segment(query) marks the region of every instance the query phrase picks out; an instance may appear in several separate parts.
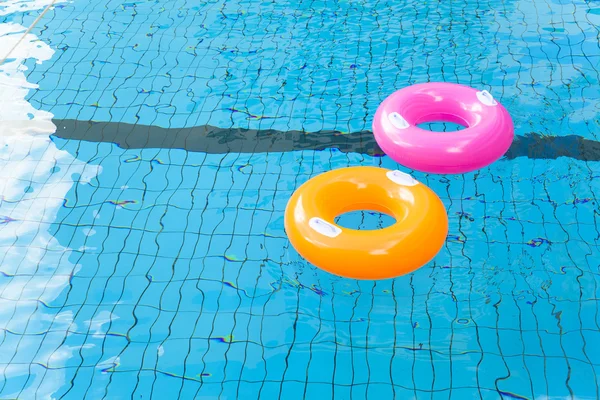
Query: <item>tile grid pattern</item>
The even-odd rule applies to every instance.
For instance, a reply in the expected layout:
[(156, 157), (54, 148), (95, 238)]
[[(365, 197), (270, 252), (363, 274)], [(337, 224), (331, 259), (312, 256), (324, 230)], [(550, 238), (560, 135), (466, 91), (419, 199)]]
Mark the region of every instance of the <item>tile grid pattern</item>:
[[(214, 155), (155, 149), (126, 152), (112, 145), (54, 139), (54, 143), (13, 143), (0, 151), (2, 199), (0, 205), (2, 336), (0, 343), (0, 398), (31, 398), (57, 380), (63, 384), (54, 390), (55, 398), (216, 398), (456, 398), (598, 397), (598, 246), (597, 164), (563, 159), (501, 162), (476, 174), (453, 177), (417, 175), (441, 196), (448, 208), (452, 228), (447, 244), (436, 261), (412, 276), (384, 282), (351, 282), (327, 275), (302, 262), (289, 247), (282, 226), (282, 212), (290, 193), (308, 178), (329, 169), (352, 165), (379, 165), (396, 168), (389, 160), (333, 151)], [(31, 66), (30, 78), (41, 85), (29, 100), (63, 117), (74, 111), (75, 118), (124, 118), (128, 112), (151, 124), (188, 125), (180, 114), (220, 123), (256, 127), (365, 129), (368, 112), (357, 121), (338, 109), (308, 107), (295, 112), (296, 102), (279, 101), (272, 118), (236, 109), (272, 107), (272, 83), (248, 79), (250, 65), (239, 68), (234, 60), (219, 57), (209, 71), (226, 70), (223, 80), (209, 93), (237, 93), (213, 103), (202, 103), (197, 113), (161, 107), (183, 104), (174, 96), (201, 78), (170, 77), (174, 92), (161, 94), (151, 110), (144, 110), (151, 93), (123, 94), (130, 106), (118, 106), (120, 72), (130, 67), (124, 55), (108, 85), (87, 71), (93, 89), (74, 90), (81, 99), (68, 99), (76, 74), (86, 58), (69, 47), (45, 64)], [(585, 112), (586, 102), (598, 100), (591, 92), (599, 74), (591, 60), (581, 68), (583, 83), (536, 81), (534, 64), (520, 65), (522, 57), (534, 58), (528, 45), (528, 55), (509, 51), (512, 59), (496, 69), (487, 58), (480, 68), (496, 70), (510, 99), (519, 91), (548, 100), (551, 113)], [(53, 11), (49, 44), (62, 35), (65, 41), (75, 40), (65, 24), (109, 22), (115, 33), (89, 28), (95, 38), (115, 36), (118, 44), (150, 25), (160, 31), (164, 15), (150, 22), (150, 11), (138, 28), (121, 24), (113, 2), (104, 6), (101, 20), (94, 13), (97, 3), (75, 4)], [(445, 12), (414, 4), (413, 48), (419, 48), (420, 32), (441, 31), (435, 23)], [(396, 85), (441, 75), (447, 64), (435, 64), (436, 54), (426, 54), (425, 61), (396, 76)], [(323, 82), (338, 78), (333, 68), (323, 76), (312, 69), (305, 93), (343, 98), (347, 90), (339, 86), (332, 93)], [(331, 15), (325, 15), (320, 2), (312, 2), (297, 16), (325, 37)], [(529, 115), (533, 130), (549, 131), (557, 126), (572, 132), (585, 125), (555, 125), (555, 115)], [(505, 2), (465, 2), (458, 14), (500, 12)], [(195, 18), (176, 19), (186, 2), (168, 2), (169, 27), (197, 27)], [(205, 18), (217, 9), (230, 16), (249, 9), (245, 3), (208, 3)], [(259, 43), (268, 49), (267, 38), (277, 38), (279, 23), (264, 11), (256, 13), (267, 23)], [(532, 39), (497, 22), (499, 40), (528, 44)], [(381, 94), (385, 72), (355, 80)], [(224, 22), (215, 40), (248, 43)], [(386, 38), (394, 34), (393, 12), (374, 19), (385, 28), (376, 31)], [(362, 213), (348, 218), (349, 223), (371, 226), (379, 217)], [(367, 13), (345, 8), (346, 18), (359, 16), (355, 29), (362, 29)], [(161, 67), (150, 62), (134, 67), (159, 71), (148, 88), (163, 78)], [(165, 64), (184, 50), (157, 48)], [(330, 55), (326, 46), (305, 49), (321, 61)], [(246, 98), (258, 98), (261, 106), (245, 104), (241, 82), (252, 88)], [(78, 46), (94, 59), (102, 43), (92, 41), (93, 47)], [(289, 64), (295, 60), (289, 47), (275, 47)], [(579, 134), (595, 138), (598, 130), (590, 122)], [(510, 2), (529, 24), (525, 3)], [(393, 7), (389, 2), (368, 3), (375, 12)], [(594, 61), (594, 50), (585, 39), (580, 48)], [(458, 45), (454, 54), (446, 49), (441, 59), (461, 59)], [(477, 37), (468, 33), (465, 49), (476, 60), (471, 41)], [(517, 124), (526, 125), (528, 114), (517, 108)], [(103, 114), (103, 95), (114, 96), (107, 113)], [(53, 195), (52, 187), (69, 186), (68, 194)], [(535, 1), (537, 17), (550, 3)], [(548, 57), (549, 64), (559, 67), (564, 59)], [(345, 39), (346, 32), (334, 33), (327, 40)], [(458, 79), (458, 61), (447, 66)], [(358, 51), (352, 65), (367, 62)], [(124, 11), (137, 8), (133, 3), (120, 3)], [(471, 75), (460, 83), (479, 84)], [(568, 42), (571, 60), (577, 44)], [(97, 63), (100, 77), (107, 60)], [(45, 80), (55, 74), (58, 87)], [(304, 44), (314, 32), (307, 28)], [(149, 40), (167, 36), (156, 33)]]

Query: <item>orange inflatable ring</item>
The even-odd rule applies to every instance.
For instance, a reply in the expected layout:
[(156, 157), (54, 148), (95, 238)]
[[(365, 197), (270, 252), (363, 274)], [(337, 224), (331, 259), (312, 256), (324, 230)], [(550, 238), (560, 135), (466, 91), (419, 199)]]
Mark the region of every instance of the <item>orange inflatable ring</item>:
[[(445, 241), (448, 230), (448, 220), (444, 205), (433, 191), (407, 174), (380, 168), (363, 166), (333, 170), (314, 177), (300, 186), (290, 199), (285, 210), (285, 229), (291, 243), (298, 253), (315, 266), (336, 275), (357, 279), (386, 279), (410, 273), (427, 263), (439, 252)], [(397, 219), (395, 224), (379, 230), (356, 230), (341, 227), (334, 222), (334, 218), (344, 213), (359, 210), (372, 210), (387, 214)]]

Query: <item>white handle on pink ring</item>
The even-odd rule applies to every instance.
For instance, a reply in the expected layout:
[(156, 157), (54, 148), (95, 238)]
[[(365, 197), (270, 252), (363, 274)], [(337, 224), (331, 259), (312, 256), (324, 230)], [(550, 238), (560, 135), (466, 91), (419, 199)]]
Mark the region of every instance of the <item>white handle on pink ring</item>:
[(309, 220), (309, 225), (312, 229), (321, 234), (328, 237), (333, 238), (338, 236), (343, 231), (338, 227), (318, 217), (314, 217)]
[(388, 118), (392, 125), (397, 128), (400, 129), (405, 129), (409, 127), (410, 125), (400, 114), (396, 112), (393, 112), (389, 114)]
[(477, 97), (480, 102), (487, 106), (495, 106), (498, 104), (497, 102), (490, 93), (486, 90), (482, 90), (482, 91), (477, 92)]

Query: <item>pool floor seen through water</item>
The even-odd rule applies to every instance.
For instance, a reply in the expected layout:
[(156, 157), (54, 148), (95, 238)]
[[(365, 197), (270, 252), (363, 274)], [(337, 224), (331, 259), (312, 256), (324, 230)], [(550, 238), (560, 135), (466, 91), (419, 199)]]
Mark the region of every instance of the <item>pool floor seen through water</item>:
[[(433, 2), (375, 0), (275, 2), (248, 0), (175, 1), (56, 1), (30, 31), (26, 32), (50, 1), (8, 1), (0, 5), (0, 56), (15, 47), (0, 69), (0, 399), (303, 399), (599, 399), (600, 337), (600, 211), (599, 206), (600, 4), (583, 0), (508, 0)], [(292, 193), (310, 178), (333, 169), (362, 165), (404, 170), (435, 191), (446, 207), (450, 224), (446, 243), (434, 260), (412, 274), (382, 281), (358, 281), (330, 275), (305, 261), (291, 246), (283, 226), (283, 211)], [(517, 137), (507, 156), (479, 171), (458, 175), (426, 174), (400, 167), (376, 148), (369, 131), (376, 108), (389, 94), (413, 83), (450, 81), (488, 90), (511, 112)], [(385, 227), (390, 219), (372, 212), (354, 212), (339, 219), (341, 225), (362, 229)], [(429, 128), (451, 134), (459, 128), (450, 124), (434, 124)]]

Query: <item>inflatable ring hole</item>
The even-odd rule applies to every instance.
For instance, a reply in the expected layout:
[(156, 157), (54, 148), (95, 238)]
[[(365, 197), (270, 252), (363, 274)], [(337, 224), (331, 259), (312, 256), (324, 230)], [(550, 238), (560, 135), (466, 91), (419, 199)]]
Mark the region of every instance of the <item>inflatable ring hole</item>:
[(386, 228), (396, 223), (396, 219), (390, 215), (376, 211), (370, 210), (357, 210), (344, 213), (335, 218), (335, 223), (344, 228), (358, 230), (376, 230)]
[(466, 129), (466, 127), (459, 124), (454, 123), (450, 122), (441, 122), (435, 121), (433, 122), (426, 122), (416, 125), (421, 129), (430, 131), (435, 132), (454, 132)]
[(462, 118), (458, 116), (445, 114), (434, 114), (422, 117), (417, 123), (417, 127), (426, 130), (434, 132), (456, 132), (468, 128), (469, 124)]

